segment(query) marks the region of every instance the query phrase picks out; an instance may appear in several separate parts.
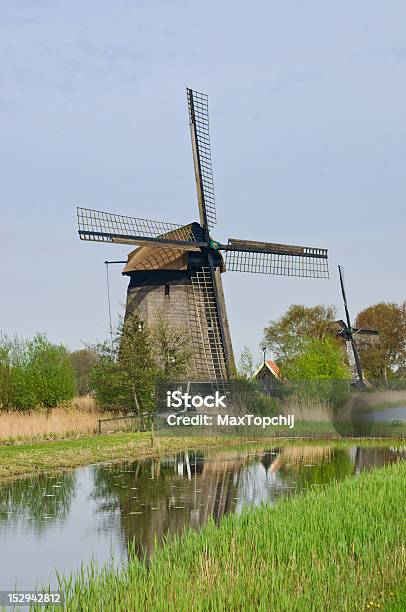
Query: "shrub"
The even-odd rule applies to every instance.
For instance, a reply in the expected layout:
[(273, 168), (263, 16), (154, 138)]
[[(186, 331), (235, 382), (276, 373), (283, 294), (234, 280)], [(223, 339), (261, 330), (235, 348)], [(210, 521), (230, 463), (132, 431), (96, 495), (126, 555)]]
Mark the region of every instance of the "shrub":
[(32, 341), (22, 340), (16, 337), (12, 339), (3, 336), (0, 340), (0, 399), (2, 408), (7, 409), (29, 410), (38, 407), (52, 408), (63, 401), (73, 399), (76, 389), (75, 374), (70, 359), (68, 350), (62, 345), (55, 345), (49, 342), (45, 335), (37, 334)]
[(290, 390), (298, 396), (330, 402), (332, 406), (339, 406), (345, 403), (349, 393), (348, 373), (343, 363), (343, 353), (335, 341), (329, 338), (325, 338), (321, 340), (313, 339), (307, 339), (302, 352), (284, 364), (283, 369), (284, 376), (291, 381)]

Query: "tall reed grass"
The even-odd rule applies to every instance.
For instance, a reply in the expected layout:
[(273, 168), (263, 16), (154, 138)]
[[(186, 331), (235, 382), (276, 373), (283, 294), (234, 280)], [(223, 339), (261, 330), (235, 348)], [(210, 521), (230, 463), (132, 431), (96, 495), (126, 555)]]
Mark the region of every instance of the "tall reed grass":
[(202, 610), (327, 611), (352, 611), (385, 606), (404, 580), (406, 569), (404, 502), (406, 486), (406, 465), (397, 464), (318, 489), (293, 499), (245, 513), (226, 517), (217, 528), (212, 521), (198, 533), (192, 532), (172, 539), (153, 555), (148, 566), (131, 551), (128, 566), (121, 569), (98, 569), (94, 564), (74, 578), (61, 578), (61, 585), (67, 597), (66, 609), (70, 611), (95, 610), (198, 611)]
[(0, 440), (34, 440), (49, 437), (63, 437), (74, 434), (96, 433), (98, 420), (102, 415), (93, 398), (89, 396), (81, 396), (50, 410), (36, 410), (29, 413), (17, 411), (0, 411)]

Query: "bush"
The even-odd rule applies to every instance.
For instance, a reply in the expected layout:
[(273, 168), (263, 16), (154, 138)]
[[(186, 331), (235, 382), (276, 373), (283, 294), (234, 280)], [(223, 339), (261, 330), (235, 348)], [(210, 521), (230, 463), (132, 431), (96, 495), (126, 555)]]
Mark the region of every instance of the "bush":
[(313, 339), (307, 340), (301, 353), (283, 365), (284, 376), (290, 381), (290, 391), (299, 397), (327, 401), (334, 407), (343, 405), (348, 397), (350, 389), (347, 370), (343, 363), (343, 354), (340, 348), (334, 340), (326, 338), (321, 340)]
[(55, 345), (49, 342), (45, 335), (37, 334), (31, 342), (17, 338), (10, 339), (4, 336), (0, 338), (0, 406), (4, 409), (28, 410), (39, 407), (51, 408), (66, 400), (72, 399), (76, 391), (75, 373), (71, 363), (68, 350), (62, 345)]

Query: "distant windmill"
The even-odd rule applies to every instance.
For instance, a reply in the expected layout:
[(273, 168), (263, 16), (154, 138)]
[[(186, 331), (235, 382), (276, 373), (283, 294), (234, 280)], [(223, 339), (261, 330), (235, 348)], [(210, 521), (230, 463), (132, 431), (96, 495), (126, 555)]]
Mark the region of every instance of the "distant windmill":
[(343, 266), (338, 266), (341, 290), (343, 299), (346, 318), (346, 323), (342, 320), (337, 321), (336, 324), (339, 328), (337, 335), (342, 337), (345, 340), (349, 363), (354, 383), (362, 387), (366, 387), (366, 382), (363, 376), (362, 366), (355, 339), (358, 336), (370, 337), (379, 335), (379, 331), (377, 330), (358, 328), (352, 327), (347, 302), (344, 284), (344, 273)]
[(233, 354), (221, 279), (221, 273), (227, 270), (257, 273), (320, 278), (328, 278), (328, 255), (326, 249), (242, 240), (229, 239), (226, 245), (212, 239), (210, 232), (216, 222), (216, 216), (209, 133), (208, 100), (206, 95), (187, 88), (187, 96), (200, 221), (182, 225), (136, 218), (81, 208), (77, 209), (80, 239), (134, 245), (138, 247), (130, 253), (123, 274), (130, 277), (127, 296), (126, 315), (136, 312), (141, 321), (149, 324), (155, 322), (160, 312), (172, 326), (182, 324), (188, 328), (193, 345), (193, 354), (189, 370), (189, 379), (204, 381), (227, 380), (235, 374)]

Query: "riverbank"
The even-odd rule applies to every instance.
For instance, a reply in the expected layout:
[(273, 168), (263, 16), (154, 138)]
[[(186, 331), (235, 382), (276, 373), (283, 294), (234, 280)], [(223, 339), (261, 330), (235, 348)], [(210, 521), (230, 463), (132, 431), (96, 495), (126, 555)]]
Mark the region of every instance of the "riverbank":
[(225, 446), (239, 443), (239, 438), (193, 437), (173, 437), (153, 440), (150, 432), (128, 432), (126, 433), (116, 433), (104, 435), (84, 436), (77, 438), (43, 442), (0, 446), (0, 481), (13, 477), (33, 475), (51, 470), (73, 468), (89, 464), (160, 456), (174, 451), (211, 446)]
[[(0, 445), (0, 482), (14, 477), (36, 475), (53, 470), (73, 468), (94, 463), (106, 463), (130, 459), (138, 459), (152, 457), (161, 457), (168, 453), (201, 448), (232, 448), (263, 447), (267, 445), (315, 445), (328, 443), (338, 447), (355, 443), (359, 446), (390, 446), (397, 442), (392, 438), (367, 439), (332, 437), (321, 438), (297, 437), (286, 438), (266, 437), (251, 438), (225, 435), (220, 437), (208, 436), (190, 436), (156, 437), (152, 439), (150, 432), (127, 432), (90, 436), (84, 436), (73, 439), (11, 445)], [(403, 444), (401, 438), (398, 443)]]
[(153, 555), (148, 567), (133, 554), (127, 568), (97, 572), (93, 567), (89, 576), (85, 571), (72, 582), (66, 581), (67, 607), (72, 612), (85, 609), (128, 610), (222, 610), (233, 609), (256, 610), (361, 610), (377, 607), (385, 608), (402, 588), (406, 570), (404, 504), (404, 492), (406, 488), (406, 465), (396, 464), (318, 489), (293, 499), (279, 502), (274, 506), (262, 507), (239, 516), (235, 515), (225, 517), (217, 528), (212, 521), (198, 533), (192, 532), (172, 539)]

